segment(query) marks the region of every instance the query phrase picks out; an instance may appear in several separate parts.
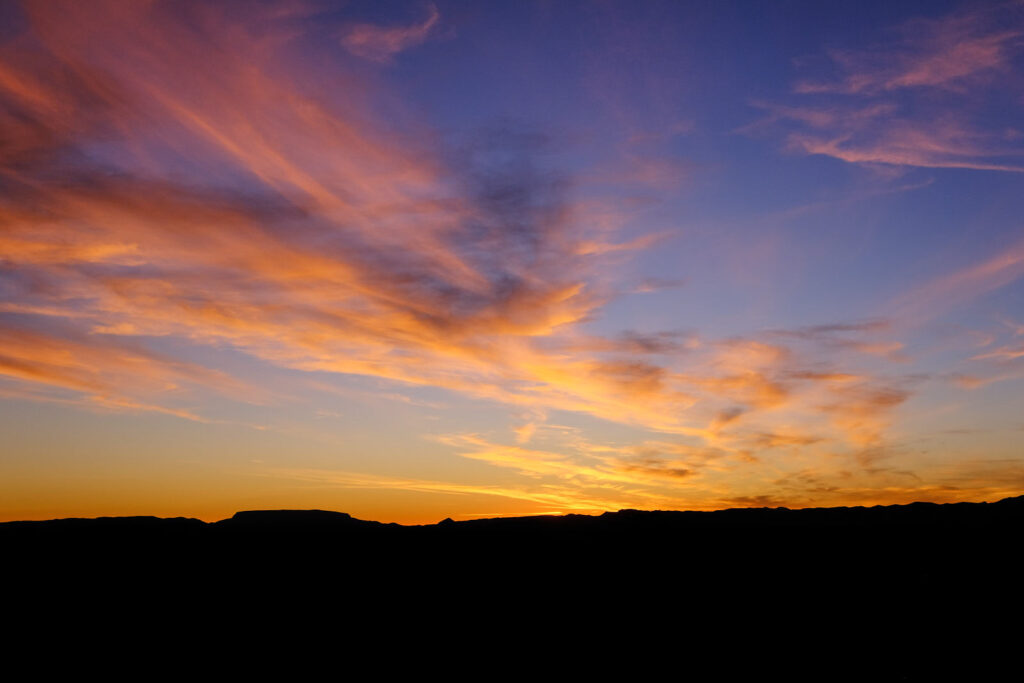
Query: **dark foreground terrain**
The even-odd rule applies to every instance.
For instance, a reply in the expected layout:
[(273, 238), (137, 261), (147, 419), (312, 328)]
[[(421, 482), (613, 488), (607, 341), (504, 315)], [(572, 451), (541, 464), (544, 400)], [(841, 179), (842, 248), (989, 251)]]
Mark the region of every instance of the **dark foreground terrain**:
[(850, 588), (878, 583), (906, 585), (910, 590), (949, 590), (949, 583), (971, 579), (992, 582), (1022, 575), (1016, 561), (1024, 530), (1024, 495), (991, 503), (930, 504), (806, 509), (766, 508), (700, 512), (623, 510), (595, 516), (579, 515), (482, 519), (411, 527), (356, 519), (345, 513), (314, 510), (245, 511), (213, 524), (190, 518), (121, 517), (0, 523), (0, 542), (8, 552), (8, 568), (30, 567), (81, 571), (106, 564), (151, 563), (154, 572), (188, 567), (193, 574), (243, 566), (248, 574), (302, 572), (309, 576), (359, 576), (371, 582), (386, 578), (486, 583), (501, 576), (520, 584), (549, 582), (612, 583), (625, 576), (665, 585), (667, 590), (695, 590), (694, 581), (808, 585), (850, 582)]
[(1000, 663), (1019, 655), (1024, 574), (1020, 562), (1024, 513), (1024, 496), (991, 503), (816, 509), (740, 509), (711, 512), (647, 512), (627, 510), (595, 516), (502, 518), (408, 526), (357, 520), (344, 513), (317, 511), (250, 511), (219, 522), (148, 517), (52, 520), (0, 524), (5, 618), (30, 643), (87, 639), (87, 658), (119, 658), (129, 645), (151, 652), (149, 668), (209, 650), (258, 669), (263, 660), (284, 652), (296, 665), (310, 657), (372, 659), (377, 670), (470, 674), (476, 679), (533, 678), (542, 665), (548, 673), (646, 680), (657, 677), (731, 681), (782, 675), (783, 680), (988, 680)]

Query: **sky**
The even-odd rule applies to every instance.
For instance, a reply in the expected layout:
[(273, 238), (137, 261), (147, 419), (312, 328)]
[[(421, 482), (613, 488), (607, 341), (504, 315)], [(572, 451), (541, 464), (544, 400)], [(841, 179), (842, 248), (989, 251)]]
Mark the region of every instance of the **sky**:
[(1024, 490), (1024, 2), (498, 2), (241, 2), (40, 0), (0, 6), (0, 520), (143, 514), (221, 519), (243, 509), (320, 508), (401, 524), (509, 515), (595, 513), (605, 510), (823, 506), (997, 500)]

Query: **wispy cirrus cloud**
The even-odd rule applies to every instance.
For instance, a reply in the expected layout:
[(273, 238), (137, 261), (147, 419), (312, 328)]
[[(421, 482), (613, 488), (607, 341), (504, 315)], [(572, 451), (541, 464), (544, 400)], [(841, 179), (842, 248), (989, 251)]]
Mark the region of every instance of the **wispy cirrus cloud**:
[[(570, 484), (492, 485), (397, 477), (324, 469), (274, 469), (267, 472), (269, 476), (340, 489), (361, 489), (437, 493), (461, 496), (494, 496), (536, 505), (542, 513), (597, 513), (605, 510), (629, 508), (664, 509), (684, 504), (690, 509), (717, 509), (725, 507), (771, 507), (784, 506), (792, 508), (849, 505), (903, 504), (924, 500), (941, 503), (980, 500), (995, 501), (1016, 494), (1024, 483), (1024, 474), (1017, 460), (983, 460), (942, 467), (926, 480), (906, 471), (880, 471), (872, 477), (857, 477), (848, 472), (830, 472), (808, 469), (771, 480), (763, 480), (755, 487), (743, 484), (728, 485), (720, 481), (680, 491), (654, 493), (631, 489), (584, 488)], [(652, 479), (661, 478), (676, 488), (691, 475), (674, 477), (655, 461)], [(633, 474), (644, 474), (642, 464), (632, 466)]]
[(421, 22), (405, 26), (384, 26), (362, 23), (348, 26), (342, 31), (341, 44), (354, 55), (372, 61), (386, 64), (391, 62), (397, 54), (424, 43), (436, 29), (441, 17), (436, 5), (428, 3), (426, 18)]
[(226, 373), (155, 353), (137, 345), (110, 342), (87, 335), (69, 334), (56, 335), (0, 325), (0, 378), (14, 381), (28, 390), (21, 396), (34, 400), (55, 401), (111, 410), (156, 412), (202, 422), (211, 421), (187, 406), (191, 389), (197, 388), (217, 393), (237, 401), (253, 402), (268, 399), (268, 392)]
[(609, 500), (606, 492), (600, 496), (588, 496), (574, 487), (545, 486), (541, 487), (474, 484), (403, 477), (393, 477), (364, 473), (306, 468), (302, 469), (276, 469), (268, 472), (272, 477), (343, 488), (418, 492), (463, 495), (491, 496), (535, 504), (543, 507), (545, 512), (593, 512), (607, 509), (608, 505), (625, 507), (636, 499), (628, 496), (622, 496)]
[(1024, 345), (1016, 346), (1002, 346), (987, 353), (974, 356), (973, 359), (978, 360), (990, 359), (999, 360), (1012, 360), (1024, 357)]
[(1024, 239), (996, 251), (988, 257), (945, 274), (937, 276), (898, 296), (888, 305), (892, 318), (907, 323), (918, 323), (938, 316), (955, 308), (963, 306), (984, 295), (1002, 288), (1024, 277)]
[(832, 157), (849, 163), (931, 168), (953, 168), (1011, 172), (1024, 172), (1022, 137), (1017, 125), (1021, 111), (1007, 111), (1004, 95), (1009, 83), (1024, 83), (1018, 58), (1024, 51), (1024, 12), (1018, 3), (1003, 3), (986, 6), (975, 6), (943, 16), (916, 19), (892, 28), (870, 48), (832, 49), (827, 52), (832, 74), (798, 80), (793, 89), (796, 99), (790, 104), (757, 102), (767, 115), (744, 130), (749, 133), (782, 128), (789, 151)]
[(822, 134), (812, 133), (791, 133), (787, 139), (787, 148), (803, 153), (829, 156), (849, 163), (876, 164), (930, 168), (953, 168), (1024, 173), (1024, 166), (1017, 161), (1024, 151), (1016, 141), (988, 132), (983, 132), (966, 121), (947, 116), (945, 120), (922, 122), (910, 117), (872, 117), (856, 110), (852, 112), (855, 123)]
[[(476, 165), (456, 177), (423, 158), (421, 151), (402, 148), (352, 112), (334, 108), (304, 93), (264, 36), (228, 31), (219, 10), (199, 14), (200, 30), (155, 6), (111, 4), (81, 16), (75, 4), (29, 5), (25, 10), (34, 32), (21, 38), (34, 52), (7, 46), (2, 85), (4, 130), (17, 144), (3, 144), (0, 163), (5, 179), (0, 198), (0, 256), (6, 265), (2, 281), (14, 311), (70, 320), (93, 333), (179, 338), (202, 344), (227, 344), (288, 367), (375, 375), (401, 381), (467, 388), (478, 374), (488, 375), (492, 385), (515, 373), (515, 348), (589, 315), (599, 303), (585, 270), (604, 234), (582, 232), (572, 206), (548, 177), (533, 174), (528, 156), (511, 141), (501, 149), (481, 147)], [(169, 178), (164, 164), (182, 161), (201, 170), (192, 184)], [(106, 165), (82, 152), (100, 140), (116, 153)], [(519, 156), (519, 165), (492, 167), (490, 156)], [(205, 58), (218, 67), (199, 68)]]
[(986, 82), (1012, 68), (1012, 62), (1023, 46), (1024, 31), (1020, 24), (1020, 8), (1012, 3), (994, 4), (988, 7), (974, 7), (937, 18), (916, 18), (892, 29), (888, 39), (867, 49), (848, 50), (836, 49), (828, 52), (840, 76), (830, 80), (802, 80), (793, 88), (800, 93), (874, 94), (908, 88), (943, 88), (960, 91), (973, 83)]
[[(282, 35), (251, 16), (247, 21), (208, 4), (92, 3), (26, 4), (27, 33), (0, 49), (0, 263), (2, 373), (20, 388), (56, 388), (60, 395), (39, 390), (38, 399), (100, 401), (117, 410), (152, 410), (207, 420), (191, 399), (210, 391), (244, 402), (257, 394), (246, 383), (155, 348), (231, 350), (278, 369), (370, 377), (404, 385), (431, 387), (503, 405), (516, 417), (515, 445), (474, 435), (448, 439), (447, 445), (465, 456), (537, 481), (534, 488), (462, 487), (441, 482), (342, 477), (341, 484), (507, 495), (574, 510), (616, 504), (671, 505), (666, 487), (692, 486), (721, 469), (743, 470), (777, 454), (845, 452), (884, 441), (885, 427), (911, 391), (869, 363), (889, 362), (901, 347), (885, 324), (846, 322), (787, 331), (766, 330), (726, 339), (704, 338), (695, 331), (595, 333), (587, 328), (619, 290), (616, 261), (657, 244), (664, 235), (622, 235), (624, 208), (580, 197), (576, 179), (544, 162), (551, 141), (515, 126), (500, 126), (475, 138), (454, 165), (422, 136), (400, 136), (371, 112), (372, 89), (347, 72), (344, 102), (310, 87), (292, 54), (295, 25)], [(570, 442), (548, 447), (547, 414), (564, 411), (651, 432), (637, 443), (603, 448)], [(725, 496), (718, 483), (701, 495)], [(412, 38), (387, 44), (410, 47)]]

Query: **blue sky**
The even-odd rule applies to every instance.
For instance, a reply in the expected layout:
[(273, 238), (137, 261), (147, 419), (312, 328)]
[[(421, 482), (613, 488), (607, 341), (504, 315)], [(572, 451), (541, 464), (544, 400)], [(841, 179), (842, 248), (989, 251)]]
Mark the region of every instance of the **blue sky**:
[(1024, 86), (1024, 6), (1020, 3), (527, 3), (135, 3), (25, 2), (4, 7), (0, 52), (0, 412), (4, 519), (105, 514), (183, 514), (215, 519), (246, 507), (320, 507), (390, 521), (639, 508), (713, 508), (761, 504), (800, 506), (993, 499), (1021, 492), (1021, 392), (1024, 387)]

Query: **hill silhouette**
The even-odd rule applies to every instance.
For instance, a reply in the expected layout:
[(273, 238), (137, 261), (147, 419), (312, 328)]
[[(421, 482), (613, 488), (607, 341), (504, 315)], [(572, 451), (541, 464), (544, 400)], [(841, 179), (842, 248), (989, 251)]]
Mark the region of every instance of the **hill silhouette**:
[(1013, 520), (1024, 521), (1024, 499), (1024, 495), (989, 503), (945, 503), (914, 502), (909, 504), (821, 508), (734, 508), (712, 511), (675, 511), (626, 509), (594, 515), (578, 514), (483, 518), (459, 521), (448, 518), (436, 524), (406, 525), (357, 519), (347, 513), (314, 509), (251, 510), (237, 512), (231, 518), (209, 523), (194, 518), (142, 516), (79, 518), (1, 522), (0, 533), (6, 536), (49, 532), (141, 531), (173, 528), (198, 532), (202, 527), (222, 531), (336, 531), (373, 530), (389, 533), (473, 533), (485, 530), (497, 533), (562, 531), (569, 532), (591, 531), (595, 532), (717, 528), (772, 528), (830, 526), (840, 528), (877, 526), (894, 524), (931, 525), (991, 524)]
[(870, 532), (880, 539), (905, 532), (969, 531), (985, 534), (1004, 527), (1024, 524), (1024, 495), (989, 503), (938, 503), (918, 502), (902, 505), (819, 508), (736, 508), (713, 511), (650, 511), (627, 509), (595, 515), (576, 514), (486, 518), (457, 521), (448, 518), (436, 524), (408, 525), (357, 519), (344, 512), (317, 510), (253, 510), (236, 512), (232, 517), (210, 523), (195, 518), (142, 516), (13, 521), (0, 523), (0, 538), (8, 542), (50, 536), (177, 534), (202, 538), (260, 534), (336, 535), (340, 538), (352, 533), (398, 539), (446, 539), (462, 537), (516, 538), (525, 536), (564, 541), (576, 537), (611, 537), (680, 540), (679, 534), (756, 530), (768, 532), (800, 531)]
[(627, 653), (631, 662), (653, 655), (725, 672), (798, 669), (825, 672), (820, 680), (886, 680), (936, 680), (948, 673), (948, 660), (970, 637), (997, 651), (1014, 652), (1016, 630), (999, 626), (999, 615), (1012, 614), (1020, 600), (1020, 539), (1024, 524), (1024, 496), (994, 502), (801, 509), (734, 509), (710, 512), (622, 510), (603, 514), (480, 519), (411, 526), (356, 519), (346, 513), (317, 510), (247, 510), (213, 523), (188, 518), (126, 517), (0, 523), (4, 584), (8, 594), (28, 603), (26, 613), (46, 624), (52, 614), (114, 615), (121, 627), (158, 622), (205, 629), (215, 643), (225, 622), (240, 630), (297, 631), (300, 647), (337, 648), (341, 632), (346, 649), (392, 650), (394, 640), (433, 642), (421, 661), (469, 661), (479, 647), (503, 663), (530, 652), (586, 653), (595, 670), (611, 652)]
[(901, 505), (818, 508), (733, 508), (714, 511), (675, 511), (626, 509), (594, 515), (578, 514), (483, 518), (459, 521), (448, 518), (436, 524), (408, 525), (357, 519), (347, 513), (314, 509), (251, 510), (238, 512), (229, 518), (209, 523), (194, 518), (142, 516), (79, 518), (1, 522), (0, 537), (8, 540), (42, 534), (137, 533), (174, 531), (193, 534), (272, 533), (328, 533), (371, 532), (412, 537), (459, 534), (552, 534), (665, 533), (714, 529), (783, 529), (792, 528), (871, 529), (880, 534), (908, 526), (919, 528), (960, 528), (968, 526), (983, 530), (995, 525), (1024, 522), (1024, 499), (1024, 495), (993, 502), (940, 504), (919, 502)]
[(743, 508), (708, 512), (623, 510), (596, 515), (535, 516), (476, 519), (423, 525), (404, 525), (357, 519), (343, 512), (316, 510), (259, 510), (238, 512), (233, 517), (210, 523), (188, 518), (124, 517), (9, 522), (0, 524), (0, 542), (34, 560), (74, 552), (115, 562), (120, 555), (202, 559), (207, 565), (233, 566), (250, 559), (262, 566), (311, 564), (313, 571), (326, 564), (375, 577), (395, 571), (414, 557), (431, 560), (418, 571), (445, 576), (453, 572), (464, 576), (463, 566), (481, 566), (495, 574), (548, 563), (585, 568), (591, 565), (633, 572), (640, 566), (672, 567), (675, 571), (709, 580), (755, 572), (785, 582), (809, 567), (825, 568), (834, 576), (856, 576), (859, 583), (871, 582), (878, 572), (914, 572), (917, 581), (981, 574), (991, 577), (1015, 568), (1018, 539), (1024, 529), (1024, 495), (991, 503), (915, 503), (904, 505), (797, 509), (777, 508)]

